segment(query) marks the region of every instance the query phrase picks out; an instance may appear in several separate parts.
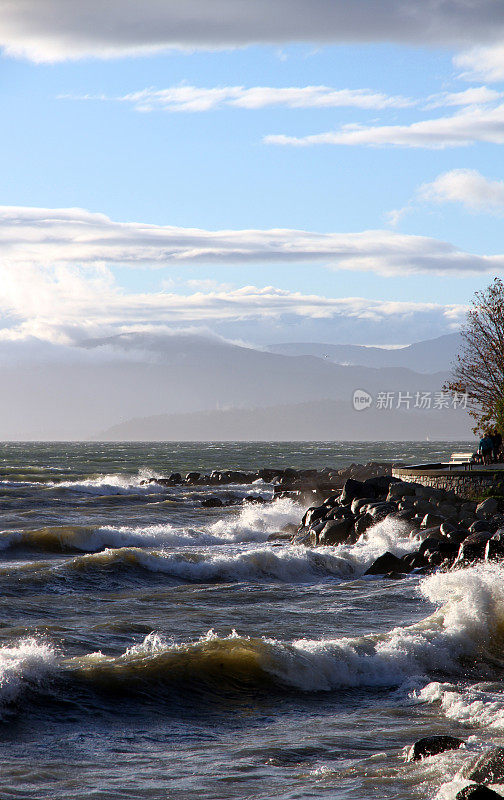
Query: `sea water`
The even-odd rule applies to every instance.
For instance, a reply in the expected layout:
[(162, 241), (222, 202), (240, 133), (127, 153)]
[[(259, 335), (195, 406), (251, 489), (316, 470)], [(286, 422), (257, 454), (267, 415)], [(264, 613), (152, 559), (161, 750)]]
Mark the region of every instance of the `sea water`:
[[(347, 798), (432, 798), (450, 800), (465, 783), (459, 771), (471, 757), (496, 744), (504, 744), (504, 568), (494, 563), (395, 581), (363, 575), (375, 558), (386, 550), (402, 555), (419, 546), (405, 523), (378, 522), (356, 544), (310, 550), (268, 538), (288, 523), (298, 523), (305, 509), (290, 499), (274, 500), (271, 485), (166, 488), (144, 481), (176, 471), (273, 467), (336, 467), (373, 460), (412, 462), (440, 460), (469, 443), (452, 443), (327, 443), (3, 444), (0, 453), (0, 672), (1, 798), (185, 799), (189, 800)], [(409, 745), (423, 736), (442, 733), (458, 736), (466, 742), (464, 748), (411, 764), (404, 758)], [(209, 495), (244, 497), (249, 492), (260, 493), (266, 502), (207, 509), (200, 502)]]

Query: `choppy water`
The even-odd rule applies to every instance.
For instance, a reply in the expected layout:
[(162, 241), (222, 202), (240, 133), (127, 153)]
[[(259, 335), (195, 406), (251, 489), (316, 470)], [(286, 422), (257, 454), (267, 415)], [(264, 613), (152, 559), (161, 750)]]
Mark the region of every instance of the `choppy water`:
[[(272, 502), (268, 484), (253, 485), (269, 501), (263, 504), (204, 510), (199, 503), (207, 493), (245, 495), (252, 487), (196, 488), (142, 486), (142, 479), (175, 471), (274, 466), (312, 467), (339, 466), (372, 460), (435, 461), (468, 443), (449, 443), (113, 444), (4, 444), (0, 451), (0, 715), (2, 798), (170, 798), (184, 800), (351, 798), (452, 798), (463, 783), (456, 775), (465, 760), (490, 744), (504, 743), (504, 570), (495, 564), (396, 582), (362, 576), (373, 559), (387, 549), (401, 554), (416, 547), (404, 526), (380, 523), (355, 545), (309, 550), (267, 540), (287, 522), (298, 522), (304, 509), (287, 499)], [(430, 733), (450, 733), (468, 741), (467, 748), (412, 765), (404, 762), (403, 748)]]

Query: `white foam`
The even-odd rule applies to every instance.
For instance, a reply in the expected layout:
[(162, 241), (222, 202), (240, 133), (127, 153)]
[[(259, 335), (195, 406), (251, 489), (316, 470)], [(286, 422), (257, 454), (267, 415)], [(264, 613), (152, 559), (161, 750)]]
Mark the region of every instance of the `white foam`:
[(205, 529), (208, 533), (224, 542), (230, 542), (265, 541), (269, 534), (281, 531), (282, 527), (288, 523), (299, 524), (303, 510), (301, 505), (288, 498), (281, 498), (265, 504), (247, 504), (242, 507), (238, 515), (217, 520)]
[(420, 701), (435, 704), (439, 703), (441, 709), (447, 718), (463, 723), (498, 731), (504, 729), (504, 697), (502, 693), (502, 684), (495, 685), (482, 683), (465, 688), (448, 683), (432, 682), (413, 695)]
[(362, 574), (379, 556), (388, 551), (399, 557), (416, 550), (419, 545), (418, 537), (410, 535), (411, 527), (407, 522), (387, 518), (372, 526), (359, 538), (358, 542), (353, 545), (344, 544), (339, 546), (336, 551), (340, 557), (348, 559), (354, 566), (356, 572)]
[(0, 704), (3, 705), (16, 699), (25, 683), (40, 684), (43, 680), (56, 666), (56, 652), (49, 644), (39, 641), (34, 638), (21, 639), (17, 644), (0, 648)]
[(45, 484), (48, 488), (58, 489), (62, 488), (85, 494), (96, 495), (111, 495), (136, 493), (145, 493), (166, 492), (166, 488), (155, 484), (148, 484), (142, 485), (142, 481), (154, 476), (144, 470), (140, 470), (138, 474), (107, 474), (92, 478), (81, 480), (72, 481), (50, 482)]
[(285, 546), (274, 548), (269, 547), (246, 549), (240, 549), (236, 552), (216, 553), (209, 551), (181, 552), (173, 553), (130, 547), (115, 549), (105, 549), (102, 553), (79, 556), (63, 565), (58, 565), (55, 570), (74, 568), (104, 567), (114, 564), (136, 564), (152, 572), (160, 572), (182, 581), (208, 583), (271, 580), (289, 583), (318, 582), (329, 577), (346, 578), (353, 576), (352, 564), (326, 549), (310, 550), (300, 546)]

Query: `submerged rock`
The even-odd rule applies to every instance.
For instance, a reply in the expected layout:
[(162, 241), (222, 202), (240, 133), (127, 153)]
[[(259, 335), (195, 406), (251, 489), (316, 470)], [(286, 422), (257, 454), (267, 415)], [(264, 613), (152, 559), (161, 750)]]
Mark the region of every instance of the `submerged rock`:
[(368, 575), (383, 574), (404, 572), (406, 569), (406, 564), (399, 558), (390, 552), (387, 552), (378, 557), (368, 570), (363, 574)]
[(208, 508), (221, 507), (224, 505), (222, 500), (217, 497), (210, 497), (203, 499), (200, 506)]
[(464, 744), (463, 740), (455, 737), (444, 735), (434, 735), (436, 736), (425, 737), (414, 743), (410, 749), (407, 760), (410, 761), (416, 761), (431, 756), (435, 755), (448, 750), (458, 749)]

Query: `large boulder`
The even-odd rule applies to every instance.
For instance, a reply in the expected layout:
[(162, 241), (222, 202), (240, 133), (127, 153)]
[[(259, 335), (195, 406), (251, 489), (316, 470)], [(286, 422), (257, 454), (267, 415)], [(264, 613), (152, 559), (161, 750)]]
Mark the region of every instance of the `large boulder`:
[(346, 480), (340, 496), (340, 502), (343, 504), (348, 504), (356, 498), (369, 496), (369, 492), (366, 492), (363, 482), (350, 478)]
[(393, 573), (400, 573), (406, 571), (404, 562), (399, 558), (390, 552), (387, 552), (378, 557), (370, 567), (366, 570), (365, 575), (373, 575)]
[(368, 490), (368, 494), (374, 494), (375, 496), (386, 495), (391, 485), (395, 483), (402, 483), (399, 479), (389, 475), (382, 475), (369, 478), (364, 481), (364, 485)]
[(485, 784), (492, 783), (502, 783), (504, 780), (504, 747), (496, 747), (486, 752), (471, 762), (464, 768), (462, 773), (464, 777), (477, 783), (481, 783)]
[(456, 794), (455, 800), (502, 800), (503, 796), (483, 785), (479, 784), (470, 784)]
[(323, 545), (337, 545), (343, 543), (347, 538), (350, 532), (353, 531), (353, 525), (352, 520), (345, 518), (342, 518), (328, 521), (318, 534), (318, 544)]
[(448, 750), (458, 749), (464, 744), (463, 740), (451, 736), (443, 735), (435, 735), (428, 737), (424, 737), (413, 744), (408, 753), (408, 761), (415, 761), (423, 759), (427, 757), (435, 755)]

